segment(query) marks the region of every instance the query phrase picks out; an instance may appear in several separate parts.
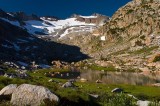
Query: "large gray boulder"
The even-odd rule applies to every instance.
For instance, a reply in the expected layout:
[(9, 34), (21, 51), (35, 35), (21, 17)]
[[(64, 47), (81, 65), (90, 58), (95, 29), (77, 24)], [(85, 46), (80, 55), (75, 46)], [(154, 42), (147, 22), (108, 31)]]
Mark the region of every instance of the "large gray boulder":
[(3, 88), (0, 92), (0, 96), (5, 96), (12, 95), (12, 93), (16, 90), (17, 86), (17, 84), (11, 84)]
[(54, 106), (55, 103), (59, 102), (59, 98), (48, 89), (42, 86), (39, 86), (27, 84), (23, 84), (19, 86), (18, 86), (14, 92), (13, 93), (11, 99), (11, 103), (12, 105), (21, 106), (28, 106), (26, 105), (33, 106), (38, 106), (43, 104), (46, 105), (50, 105)]

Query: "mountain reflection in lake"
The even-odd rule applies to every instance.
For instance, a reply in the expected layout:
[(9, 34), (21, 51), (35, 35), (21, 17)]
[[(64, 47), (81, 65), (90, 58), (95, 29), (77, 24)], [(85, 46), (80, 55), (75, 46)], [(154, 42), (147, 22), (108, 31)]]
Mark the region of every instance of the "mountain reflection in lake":
[(85, 78), (86, 79), (90, 82), (95, 82), (96, 80), (100, 80), (104, 83), (109, 84), (125, 84), (140, 85), (149, 85), (157, 83), (160, 83), (160, 75), (153, 75), (155, 74), (146, 75), (138, 73), (130, 72), (109, 72), (93, 71), (83, 71), (81, 74), (81, 78)]

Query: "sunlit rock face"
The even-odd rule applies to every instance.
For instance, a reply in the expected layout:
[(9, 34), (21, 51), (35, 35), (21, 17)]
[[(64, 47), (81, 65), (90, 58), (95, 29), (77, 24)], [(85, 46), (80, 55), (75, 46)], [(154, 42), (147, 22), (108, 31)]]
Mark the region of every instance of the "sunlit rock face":
[(148, 36), (152, 34), (157, 35), (160, 33), (160, 23), (159, 19), (160, 15), (160, 0), (134, 0), (128, 3), (124, 6), (119, 9), (118, 10), (112, 17), (110, 21), (105, 25), (105, 35), (112, 39), (114, 38), (121, 37), (125, 38), (137, 36), (144, 35), (144, 36)]

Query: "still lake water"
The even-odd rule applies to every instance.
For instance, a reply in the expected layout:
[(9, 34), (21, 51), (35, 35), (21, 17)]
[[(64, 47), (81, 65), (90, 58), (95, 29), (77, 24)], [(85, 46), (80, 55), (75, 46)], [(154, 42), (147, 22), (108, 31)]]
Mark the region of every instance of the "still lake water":
[(83, 78), (87, 79), (90, 82), (96, 82), (96, 80), (99, 80), (106, 84), (124, 84), (139, 85), (151, 85), (156, 83), (160, 83), (160, 75), (158, 74), (147, 74), (147, 75), (139, 73), (131, 72), (109, 72), (93, 71), (84, 71), (83, 72), (82, 71), (80, 75), (82, 79)]

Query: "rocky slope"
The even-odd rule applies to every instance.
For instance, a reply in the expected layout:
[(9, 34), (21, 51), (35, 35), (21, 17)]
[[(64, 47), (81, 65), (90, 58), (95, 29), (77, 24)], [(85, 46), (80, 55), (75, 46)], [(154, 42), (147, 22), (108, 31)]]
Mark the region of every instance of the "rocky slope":
[[(109, 17), (102, 15), (98, 14), (94, 14), (90, 16), (73, 15), (71, 18), (69, 18), (61, 20), (56, 17), (52, 16), (49, 16), (39, 17), (35, 15), (27, 15), (23, 12), (20, 12), (8, 13), (2, 10), (0, 10), (0, 35), (1, 33), (0, 39), (1, 43), (0, 44), (1, 51), (0, 52), (1, 53), (0, 60), (10, 61), (14, 61), (22, 63), (28, 63), (32, 61), (37, 61), (35, 62), (47, 64), (51, 62), (53, 60), (60, 60), (70, 62), (82, 60), (89, 57), (89, 56), (86, 55), (82, 53), (85, 49), (80, 50), (79, 46), (80, 47), (84, 48), (83, 47), (79, 45), (75, 45), (74, 39), (81, 37), (85, 39), (86, 38), (82, 36), (84, 35), (89, 35), (89, 38), (92, 37), (91, 32), (99, 27), (109, 20)], [(78, 44), (81, 44), (79, 39), (77, 39)], [(62, 43), (57, 43), (53, 41), (57, 41)], [(69, 41), (72, 43), (67, 43), (67, 41)], [(75, 46), (69, 46), (73, 44)], [(86, 44), (85, 42), (84, 45)], [(92, 45), (93, 46), (94, 42)]]
[(103, 27), (98, 30), (103, 31), (103, 33), (107, 39), (103, 46), (98, 46), (102, 49), (101, 50), (93, 54), (93, 57), (99, 57), (100, 61), (96, 62), (97, 64), (107, 66), (108, 63), (112, 63), (113, 66), (120, 69), (121, 70), (128, 70), (130, 69), (144, 71), (159, 71), (160, 67), (159, 66), (159, 56), (160, 26), (160, 22), (159, 24), (160, 18), (160, 1), (158, 0), (133, 0), (122, 7), (112, 16), (111, 20), (106, 23), (104, 27)]
[(114, 38), (118, 36), (125, 38), (132, 37), (132, 38), (134, 37), (141, 36), (150, 37), (151, 35), (158, 36), (160, 27), (159, 21), (160, 13), (159, 8), (160, 10), (160, 2), (157, 0), (133, 0), (121, 8), (114, 14), (112, 18), (106, 25), (105, 31), (108, 38), (109, 37)]
[(160, 1), (158, 0), (133, 0), (124, 6), (119, 9), (118, 10), (105, 25), (94, 31), (96, 33), (86, 34), (80, 34), (83, 36), (79, 37), (72, 36), (73, 41), (72, 39), (64, 40), (60, 40), (64, 43), (71, 44), (81, 47), (83, 52), (90, 55), (89, 56), (93, 58), (89, 61), (93, 64), (104, 67), (111, 67), (111, 66), (121, 71), (142, 71), (146, 74), (148, 74), (153, 71), (157, 74), (159, 73), (160, 67), (159, 45), (160, 39), (160, 26), (159, 21), (160, 13)]

